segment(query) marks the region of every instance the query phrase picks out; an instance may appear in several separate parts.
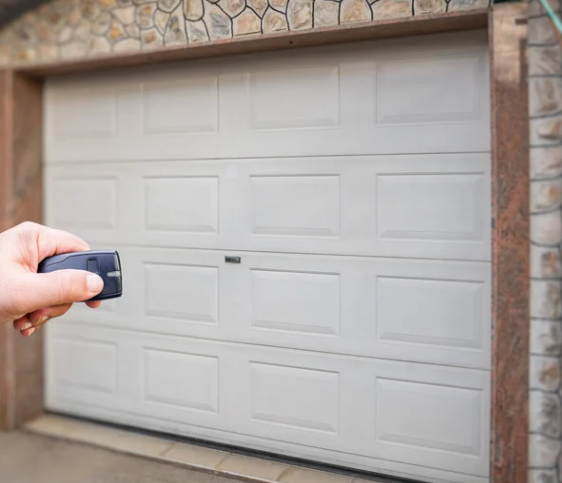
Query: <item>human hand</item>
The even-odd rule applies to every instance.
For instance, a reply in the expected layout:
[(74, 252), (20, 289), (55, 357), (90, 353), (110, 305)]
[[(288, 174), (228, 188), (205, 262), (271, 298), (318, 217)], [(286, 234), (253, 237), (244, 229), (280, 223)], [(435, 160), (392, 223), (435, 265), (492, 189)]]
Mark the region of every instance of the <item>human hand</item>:
[[(25, 222), (0, 234), (0, 323), (13, 322), (15, 328), (24, 336), (29, 336), (49, 320), (65, 314), (71, 307), (73, 303), (87, 300), (97, 295), (103, 288), (103, 280), (96, 274), (79, 270), (63, 270), (42, 274), (37, 273), (38, 265), (43, 259), (56, 254), (89, 250), (89, 245), (79, 238), (69, 233), (29, 222)], [(88, 307), (97, 308), (101, 302), (87, 302)]]

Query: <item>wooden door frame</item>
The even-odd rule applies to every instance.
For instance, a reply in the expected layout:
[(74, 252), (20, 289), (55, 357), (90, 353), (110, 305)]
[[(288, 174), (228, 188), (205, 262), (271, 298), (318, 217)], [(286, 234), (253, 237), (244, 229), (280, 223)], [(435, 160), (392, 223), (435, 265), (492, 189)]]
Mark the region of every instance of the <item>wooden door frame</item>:
[[(109, 57), (63, 62), (53, 65), (0, 70), (0, 231), (26, 220), (42, 222), (42, 192), (43, 98), (42, 81), (46, 76), (82, 73), (93, 70), (141, 66), (189, 59), (260, 52), (386, 38), (488, 28), (489, 33), (492, 151), (492, 316), (491, 481), (495, 483), (526, 483), (528, 451), (529, 281), (529, 135), (526, 52), (527, 32), (527, 5), (523, 3), (502, 3), (490, 9), (430, 15), (300, 32), (294, 32), (170, 48), (162, 51), (113, 55)], [(43, 413), (43, 348), (41, 332), (28, 339), (21, 338), (10, 325), (0, 326), (0, 428), (11, 429)]]

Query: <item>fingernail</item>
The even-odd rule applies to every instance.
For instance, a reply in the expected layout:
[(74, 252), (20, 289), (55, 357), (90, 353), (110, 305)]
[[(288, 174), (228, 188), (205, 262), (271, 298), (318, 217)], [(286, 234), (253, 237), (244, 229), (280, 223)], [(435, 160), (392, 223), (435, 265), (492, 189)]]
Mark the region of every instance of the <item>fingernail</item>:
[(20, 329), (20, 331), (26, 330), (32, 327), (32, 324), (28, 322), (27, 322), (23, 324), (22, 325)]
[(24, 334), (25, 330), (20, 330), (20, 334), (24, 337), (28, 337), (32, 335), (35, 331), (37, 329), (33, 328), (30, 328), (26, 335), (25, 332)]
[(35, 325), (38, 326), (40, 326), (47, 322), (49, 319), (49, 317), (45, 316), (43, 317), (41, 317)]
[(98, 275), (94, 274), (88, 274), (87, 279), (87, 287), (90, 292), (94, 292), (97, 293), (101, 291), (103, 287), (103, 281)]

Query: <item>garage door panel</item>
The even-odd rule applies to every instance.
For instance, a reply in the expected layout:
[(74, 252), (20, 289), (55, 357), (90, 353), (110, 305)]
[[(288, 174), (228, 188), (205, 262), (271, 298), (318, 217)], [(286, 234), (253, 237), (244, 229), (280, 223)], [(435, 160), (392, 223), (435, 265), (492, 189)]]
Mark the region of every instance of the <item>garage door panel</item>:
[[(144, 220), (144, 228), (148, 231), (171, 232), (178, 232), (194, 234), (217, 234), (219, 227), (219, 176), (186, 176), (184, 177), (145, 177), (143, 181), (145, 207)], [(170, 209), (170, 207), (178, 207), (178, 209)]]
[(468, 52), (464, 55), (444, 55), (436, 56), (426, 55), (412, 56), (379, 62), (376, 67), (377, 93), (377, 121), (381, 124), (418, 124), (442, 122), (443, 124), (462, 121), (477, 121), (486, 117), (486, 96), (480, 92), (480, 78), (486, 74), (485, 57), (480, 54)]
[(145, 301), (145, 311), (148, 316), (171, 318), (201, 323), (218, 324), (219, 300), (218, 288), (219, 284), (219, 274), (218, 267), (213, 267), (193, 265), (152, 263), (145, 263), (144, 269), (145, 291), (144, 297)]
[(246, 254), (242, 257), (242, 269), (236, 279), (236, 286), (249, 295), (247, 304), (225, 312), (237, 340), (261, 344), (394, 359), (411, 360), (488, 368), (490, 364), (490, 304), (489, 300), (490, 270), (486, 264), (468, 267), (464, 264), (390, 260), (382, 259), (369, 261), (340, 258), (287, 257)]
[(228, 308), (224, 302), (224, 268), (221, 257), (215, 253), (182, 253), (178, 251), (125, 249), (122, 256), (133, 266), (134, 274), (138, 274), (138, 278), (130, 284), (130, 290), (137, 302), (134, 312), (127, 311), (122, 314), (123, 323), (132, 328), (201, 337), (227, 339), (227, 328), (223, 315)]
[(127, 74), (101, 74), (93, 77), (51, 80), (47, 88), (47, 163), (97, 161), (162, 160), (162, 146), (166, 146), (165, 159), (200, 159), (279, 156), (349, 155), (433, 152), (485, 152), (490, 150), (488, 100), (487, 47), (481, 38), (465, 39), (464, 50), (452, 49), (446, 44), (450, 36), (436, 36), (434, 41), (420, 46), (388, 43), (383, 50), (376, 42), (360, 46), (293, 51), (290, 56), (282, 53), (236, 59), (223, 59), (220, 63), (203, 61), (159, 69), (158, 76), (143, 69)]
[(113, 137), (103, 141), (86, 139), (81, 141), (75, 138), (55, 148), (56, 156), (46, 158), (49, 165), (103, 162), (112, 158), (114, 162), (129, 161), (155, 161), (163, 158), (162, 145), (166, 146), (164, 159), (198, 159), (257, 158), (270, 156), (285, 157), (310, 156), (359, 156), (367, 154), (380, 155), (431, 153), (484, 152), (490, 151), (490, 140), (488, 128), (480, 123), (468, 122), (464, 124), (454, 123), (442, 126), (428, 125), (411, 125), (364, 127), (355, 127), (347, 130), (331, 128), (301, 129), (294, 131), (290, 137), (283, 132), (270, 131), (242, 132), (227, 132), (218, 134), (203, 134), (182, 139), (182, 134), (164, 135), (151, 135), (148, 142), (147, 137), (140, 138), (129, 136), (121, 141)]
[[(489, 401), (485, 388), (466, 388), (399, 379), (386, 380), (377, 378), (376, 386), (377, 394), (377, 415), (376, 428), (373, 435), (373, 453), (388, 459), (402, 459), (418, 465), (440, 465), (444, 469), (462, 468), (465, 472), (482, 476), (488, 476), (487, 460), (489, 443), (487, 426), (488, 420), (486, 413)], [(443, 465), (443, 459), (449, 460)]]
[(198, 412), (217, 414), (219, 407), (218, 381), (219, 377), (219, 358), (214, 356), (177, 352), (164, 349), (155, 349), (143, 346), (144, 378), (144, 386), (143, 403), (155, 407), (157, 412), (162, 410), (166, 411), (168, 407), (181, 408)]
[[(217, 141), (213, 139), (193, 143), (186, 147), (187, 141), (182, 141), (176, 137), (163, 140), (170, 155), (177, 159), (185, 159), (187, 152), (197, 159), (236, 158), (257, 158), (267, 156), (265, 149), (259, 146), (276, 147), (268, 150), (278, 157), (348, 155), (358, 156), (368, 154), (382, 155), (398, 153), (403, 154), (473, 152), (487, 152), (490, 148), (489, 130), (479, 123), (469, 122), (464, 125), (455, 123), (443, 126), (427, 125), (403, 125), (397, 126), (355, 127), (347, 130), (331, 128), (313, 129), (306, 130), (303, 128), (296, 130), (289, 136), (285, 133), (276, 131), (234, 132), (221, 135), (221, 143), (214, 144), (210, 154), (208, 145)], [(142, 151), (135, 145), (127, 150), (131, 154), (127, 157), (152, 160), (161, 158), (161, 149), (152, 144), (146, 145)], [(58, 158), (71, 163), (70, 156)]]
[(46, 352), (47, 381), (46, 392), (46, 399), (47, 403), (60, 395), (64, 400), (79, 401), (91, 401), (101, 405), (113, 405), (118, 398), (119, 370), (119, 355), (118, 344), (115, 340), (98, 337), (88, 338), (76, 333), (67, 333), (55, 338), (49, 337)]
[[(117, 345), (108, 342), (74, 339), (62, 339), (55, 344), (54, 351), (54, 367), (56, 384), (67, 386), (73, 390), (88, 392), (98, 394), (103, 393), (115, 396), (117, 381)], [(79, 356), (80, 365), (68, 364), (68, 360), (78, 360)]]
[(478, 241), (484, 238), (485, 228), (489, 223), (483, 217), (481, 201), (487, 198), (485, 184), (487, 180), (484, 173), (446, 173), (432, 174), (395, 173), (377, 175), (377, 236), (382, 239), (429, 240), (442, 241), (453, 240), (466, 241)]
[[(134, 329), (162, 333), (186, 335), (215, 339), (227, 339), (227, 328), (222, 322), (221, 315), (225, 309), (224, 305), (225, 293), (222, 287), (227, 277), (222, 275), (224, 256), (211, 252), (183, 253), (177, 250), (145, 250), (125, 248), (115, 245), (111, 246), (119, 251), (123, 267), (123, 291), (130, 295), (116, 300), (104, 301), (99, 309), (92, 310), (82, 304), (75, 304), (67, 316), (78, 324)], [(104, 248), (93, 244), (94, 249)]]
[(68, 316), (79, 324), (93, 324), (159, 333), (344, 354), (482, 368), (490, 368), (490, 266), (484, 263), (449, 262), (385, 259), (364, 260), (359, 258), (245, 253), (235, 265), (225, 261), (231, 252), (126, 248), (117, 247), (128, 266), (123, 285), (129, 295), (120, 300), (118, 309), (92, 310), (82, 307), (74, 307)]
[(298, 271), (286, 271), (270, 269), (250, 269), (251, 287), (251, 307), (252, 315), (250, 323), (250, 329), (263, 329), (267, 331), (283, 331), (291, 333), (307, 335), (316, 335), (339, 336), (341, 331), (341, 319), (340, 298), (341, 288), (340, 273), (317, 273)]
[(480, 432), (481, 432), (482, 391), (463, 388), (433, 385), (425, 383), (383, 378), (376, 378), (377, 404), (376, 441), (383, 445), (388, 443), (389, 447), (393, 445), (411, 448), (424, 448), (477, 457), (481, 450)]
[(479, 31), (389, 40), (185, 62), (172, 65), (49, 79), (45, 88), (45, 216), (47, 224), (76, 233), (97, 249), (118, 249), (122, 258), (124, 296), (93, 310), (80, 303), (46, 329), (46, 403), (49, 408), (157, 430), (437, 483), (484, 483), (489, 480), (491, 329), (491, 176), (488, 53), (487, 32)]
[(50, 187), (57, 194), (54, 200), (53, 213), (53, 223), (59, 226), (75, 227), (87, 230), (96, 230), (107, 236), (118, 227), (118, 178), (114, 176), (88, 177), (63, 177), (58, 178)]
[[(102, 405), (153, 418), (157, 427), (160, 419), (192, 424), (204, 430), (218, 427), (234, 435), (238, 433), (365, 456), (375, 456), (387, 460), (437, 468), (487, 476), (486, 458), (489, 420), (486, 409), (488, 373), (480, 371), (309, 353), (300, 351), (206, 341), (111, 329), (80, 328), (67, 321), (56, 321), (49, 329), (49, 338), (54, 347), (64, 340), (74, 352), (66, 351), (66, 364), (80, 364), (82, 346), (78, 338), (96, 336), (107, 345), (129, 345), (129, 357), (119, 354), (120, 371), (129, 373), (129, 378), (119, 380), (118, 392), (129, 395)], [(85, 396), (77, 396), (65, 385), (49, 396), (50, 405), (56, 405), (58, 400), (85, 401)], [(58, 373), (57, 365), (48, 364), (48, 378)], [(94, 406), (103, 402), (93, 398), (90, 403)], [(179, 366), (182, 370), (169, 371), (170, 366)]]
[[(341, 78), (340, 65), (329, 65), (294, 68), (281, 68), (264, 71), (250, 72), (246, 73), (247, 100), (249, 112), (248, 125), (248, 130), (292, 130), (302, 128), (310, 128), (335, 127), (340, 124), (340, 102)], [(276, 105), (276, 109), (271, 109), (271, 105)]]
[(117, 129), (118, 95), (114, 86), (107, 85), (98, 87), (75, 85), (63, 91), (52, 92), (52, 103), (56, 108), (52, 116), (52, 135), (55, 142), (67, 142), (74, 139), (91, 140), (96, 138), (100, 140), (118, 136)]
[[(201, 343), (176, 343), (172, 340), (149, 335), (137, 337), (133, 332), (109, 330), (99, 327), (77, 326), (71, 322), (57, 321), (49, 330), (48, 339), (51, 346), (56, 348), (60, 340), (70, 340), (69, 345), (75, 353), (66, 352), (63, 356), (66, 364), (79, 366), (81, 354), (75, 354), (82, 349), (80, 338), (96, 338), (104, 344), (116, 348), (117, 365), (109, 375), (116, 375), (114, 392), (111, 396), (92, 393), (92, 391), (78, 390), (71, 386), (60, 386), (53, 390), (53, 386), (46, 392), (46, 407), (56, 407), (62, 403), (77, 405), (81, 407), (108, 408), (113, 411), (119, 411), (139, 415), (145, 414), (157, 419), (213, 428), (224, 427), (226, 417), (220, 411), (221, 390), (218, 383), (225, 378), (224, 369), (229, 365), (220, 363), (224, 357), (218, 346)], [(50, 382), (59, 377), (60, 371), (50, 356), (47, 366), (47, 376)]]
[[(243, 415), (234, 422), (239, 428), (261, 437), (322, 447), (335, 448), (345, 452), (372, 456), (382, 454), (387, 459), (462, 471), (486, 476), (487, 471), (485, 443), (488, 437), (486, 374), (476, 371), (466, 377), (463, 370), (463, 383), (458, 385), (459, 374), (457, 370), (434, 367), (427, 369), (421, 365), (350, 359), (342, 357), (336, 359), (323, 355), (293, 351), (288, 358), (286, 351), (255, 347), (251, 350), (241, 349), (234, 356), (245, 362), (246, 368), (236, 381), (248, 394), (248, 399), (239, 398), (236, 403)], [(419, 436), (425, 428), (414, 424), (408, 428), (405, 424), (409, 418), (421, 421), (420, 425), (427, 424), (430, 419), (439, 427), (455, 420), (455, 427), (432, 431), (425, 441)], [(425, 395), (421, 405), (405, 404), (388, 410), (395, 412), (385, 414), (389, 402), (399, 390), (403, 390), (400, 397), (411, 401), (415, 399), (418, 391)], [(379, 401), (379, 378), (386, 378), (398, 386), (395, 393), (391, 387)], [(402, 442), (386, 441), (379, 435), (397, 435), (404, 431)], [(460, 413), (459, 405), (472, 410), (459, 422), (456, 418)], [(438, 409), (456, 402), (457, 408), (440, 414)], [(380, 426), (385, 416), (392, 416), (391, 427)], [(319, 397), (324, 402), (312, 410)], [(424, 394), (419, 387), (428, 387)]]
[[(459, 281), (408, 277), (380, 276), (377, 281), (378, 340), (385, 342), (398, 342), (432, 346), (443, 346), (452, 349), (456, 347), (463, 349), (483, 349), (482, 319), (488, 308), (486, 301), (486, 284), (482, 281)], [(400, 302), (408, 300), (406, 304)]]
[(134, 357), (126, 361), (129, 373), (134, 371), (140, 381), (131, 386), (133, 398), (129, 406), (134, 413), (152, 416), (160, 419), (215, 429), (226, 428), (232, 414), (228, 409), (228, 401), (233, 395), (229, 394), (230, 388), (222, 382), (234, 376), (230, 363), (229, 351), (219, 344), (195, 340), (177, 339), (146, 334), (137, 335), (133, 332), (126, 331), (114, 337), (130, 337), (134, 350)]
[(250, 175), (250, 198), (251, 226), (248, 231), (253, 235), (264, 235), (302, 237), (326, 237), (331, 238), (340, 236), (340, 181), (338, 175), (322, 175), (290, 176)]
[(218, 115), (218, 106), (219, 80), (217, 75), (201, 75), (184, 78), (169, 77), (157, 82), (147, 82), (142, 84), (143, 90), (142, 94), (144, 127), (142, 135), (150, 137), (161, 134), (186, 134), (217, 133), (219, 124)]
[[(337, 434), (339, 430), (339, 412), (340, 376), (338, 372), (270, 364), (261, 362), (250, 362), (249, 366), (251, 390), (250, 395), (251, 402), (250, 419), (254, 421), (270, 423), (276, 426), (300, 430), (307, 430)], [(291, 394), (292, 403), (287, 405), (287, 394)]]
[[(107, 165), (88, 164), (82, 167), (54, 167), (48, 169), (47, 214), (50, 223), (71, 230), (95, 243), (118, 243), (126, 245), (161, 246), (279, 252), (490, 260), (490, 178), (488, 154), (443, 155), (278, 159), (233, 161), (192, 161)], [(90, 208), (101, 203), (102, 211)]]
[[(124, 233), (131, 225), (131, 216), (127, 216), (127, 211), (130, 207), (131, 193), (134, 181), (126, 179), (126, 170), (84, 170), (65, 170), (55, 173), (45, 172), (45, 212), (48, 224), (59, 229), (71, 231), (81, 237), (95, 242), (95, 238), (106, 240), (125, 240)], [(132, 216), (136, 216), (133, 209)]]

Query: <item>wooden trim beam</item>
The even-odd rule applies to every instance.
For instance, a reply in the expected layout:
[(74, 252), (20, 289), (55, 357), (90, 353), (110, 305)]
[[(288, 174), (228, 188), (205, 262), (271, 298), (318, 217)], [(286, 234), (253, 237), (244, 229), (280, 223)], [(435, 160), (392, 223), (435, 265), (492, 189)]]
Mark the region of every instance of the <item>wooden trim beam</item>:
[[(42, 222), (42, 81), (25, 76), (12, 70), (0, 71), (0, 232), (24, 221)], [(41, 335), (24, 339), (9, 324), (0, 325), (0, 429), (12, 429), (41, 414), (43, 410), (43, 347)]]

